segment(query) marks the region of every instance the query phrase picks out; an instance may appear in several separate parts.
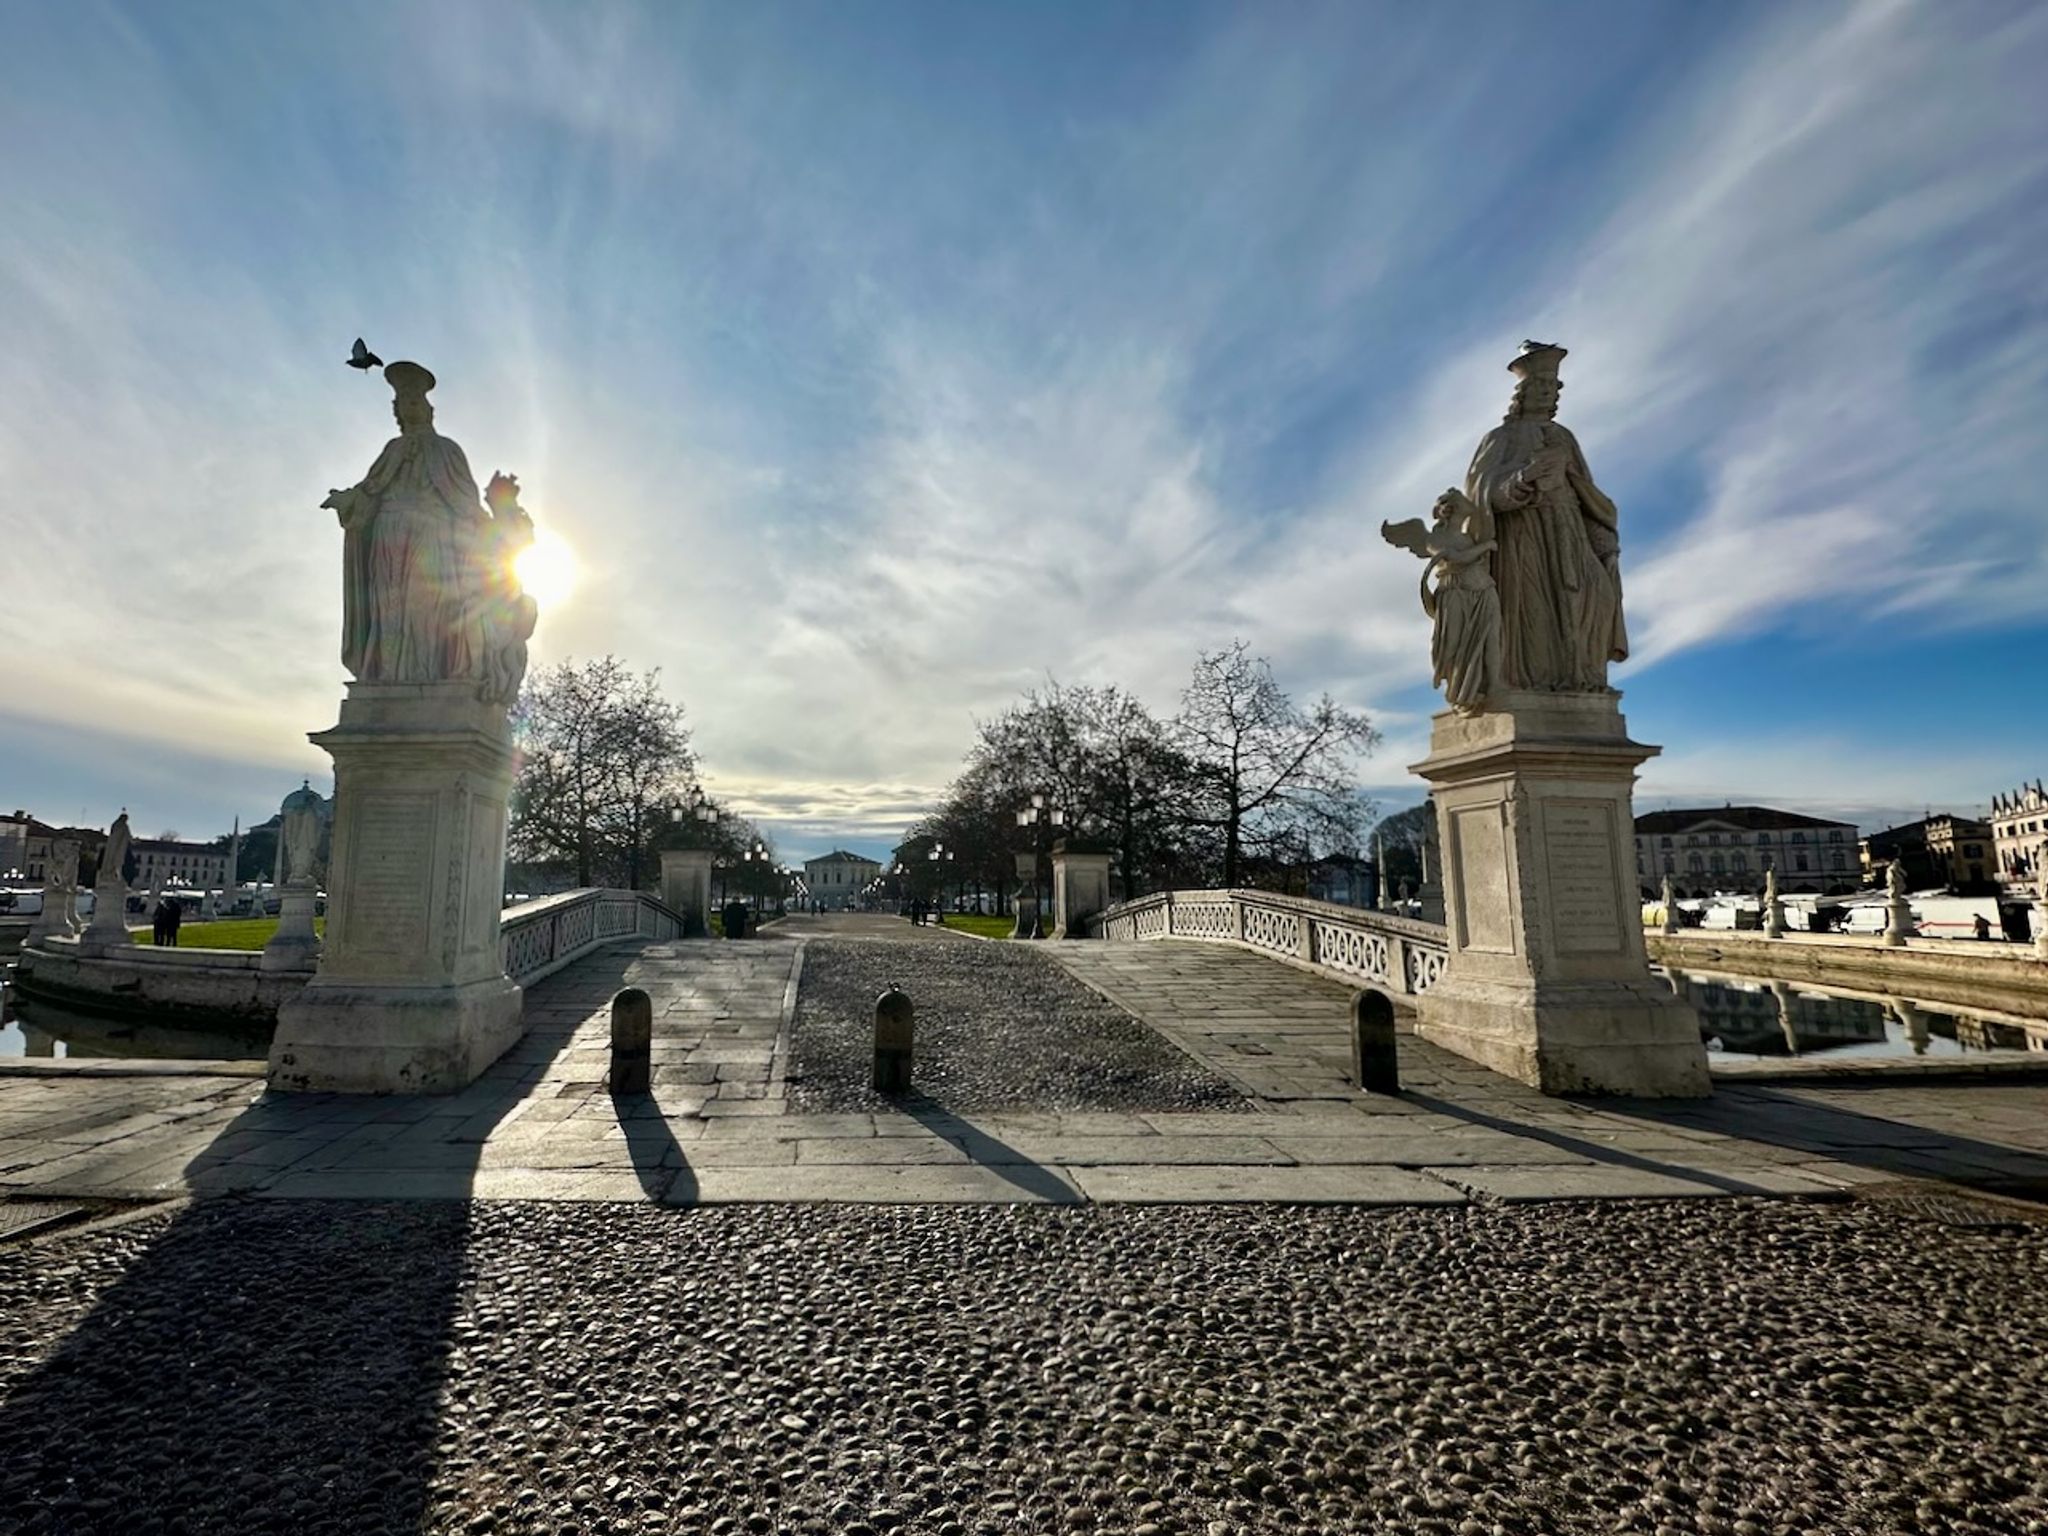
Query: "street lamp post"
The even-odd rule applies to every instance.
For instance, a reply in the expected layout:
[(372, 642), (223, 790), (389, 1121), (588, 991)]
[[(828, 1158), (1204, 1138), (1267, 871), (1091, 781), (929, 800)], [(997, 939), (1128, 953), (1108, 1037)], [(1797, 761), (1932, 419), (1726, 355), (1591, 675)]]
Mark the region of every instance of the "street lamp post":
[(1044, 793), (1032, 793), (1029, 806), (1016, 812), (1017, 825), (1029, 831), (1029, 848), (1025, 856), (1029, 858), (1032, 913), (1029, 933), (1025, 932), (1021, 910), (1014, 937), (1045, 938), (1042, 918), (1041, 869), (1045, 856), (1045, 845), (1052, 828), (1064, 828), (1066, 817), (1064, 807), (1049, 804)]
[(934, 891), (934, 923), (943, 927), (945, 918), (942, 896), (944, 882), (947, 877), (947, 867), (955, 862), (955, 851), (945, 849), (942, 842), (936, 841), (926, 857), (933, 867)]

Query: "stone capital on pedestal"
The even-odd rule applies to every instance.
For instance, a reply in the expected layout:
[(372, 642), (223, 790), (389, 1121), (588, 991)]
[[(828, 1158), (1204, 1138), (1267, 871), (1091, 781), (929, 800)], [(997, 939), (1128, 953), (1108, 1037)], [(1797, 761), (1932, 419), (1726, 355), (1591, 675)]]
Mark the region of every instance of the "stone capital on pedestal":
[(1449, 957), (1442, 976), (1419, 1000), (1418, 1034), (1544, 1091), (1699, 1097), (1711, 1091), (1696, 1016), (1648, 971), (1633, 864), (1632, 788), (1637, 767), (1658, 749), (1629, 740), (1615, 693), (1516, 693), (1485, 713), (1436, 715), (1429, 757), (1413, 769), (1432, 785), (1439, 825)]

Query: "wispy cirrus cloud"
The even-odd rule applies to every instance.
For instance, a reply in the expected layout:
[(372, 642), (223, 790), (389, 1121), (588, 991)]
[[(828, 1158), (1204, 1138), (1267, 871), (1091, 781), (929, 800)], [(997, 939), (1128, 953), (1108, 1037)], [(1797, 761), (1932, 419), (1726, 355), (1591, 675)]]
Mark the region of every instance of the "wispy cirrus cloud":
[[(1636, 698), (1657, 699), (1660, 661), (1756, 634), (2048, 623), (2048, 537), (2023, 488), (2048, 388), (2048, 327), (2035, 276), (2048, 213), (2048, 125), (2032, 87), (2048, 57), (2048, 19), (2030, 6), (1578, 7), (1386, 16), (1333, 5), (1254, 19), (1229, 8), (1001, 13), (906, 5), (865, 18), (613, 7), (591, 17), (504, 3), (334, 17), (250, 11), (231, 32), (151, 7), (48, 15), (1, 74), (0, 132), (37, 150), (1, 164), (0, 292), (18, 336), (0, 355), (0, 392), (36, 405), (0, 419), (13, 548), (38, 578), (11, 584), (12, 646), (0, 710), (38, 725), (33, 773), (52, 777), (51, 726), (307, 769), (339, 686), (337, 538), (319, 497), (362, 471), (386, 433), (382, 390), (337, 367), (354, 333), (439, 371), (441, 422), (479, 465), (519, 470), (535, 513), (577, 545), (587, 580), (537, 636), (542, 659), (616, 650), (684, 696), (709, 775), (808, 850), (898, 827), (953, 771), (975, 721), (1044, 675), (1123, 683), (1168, 710), (1195, 650), (1247, 636), (1294, 688), (1380, 711), (1393, 737), (1369, 775), (1397, 790), (1428, 710), (1416, 563), (1379, 542), (1378, 522), (1421, 514), (1506, 404), (1505, 360), (1525, 333), (1570, 345), (1565, 412), (1624, 511)], [(1760, 727), (1813, 710), (1788, 681), (1757, 706)]]

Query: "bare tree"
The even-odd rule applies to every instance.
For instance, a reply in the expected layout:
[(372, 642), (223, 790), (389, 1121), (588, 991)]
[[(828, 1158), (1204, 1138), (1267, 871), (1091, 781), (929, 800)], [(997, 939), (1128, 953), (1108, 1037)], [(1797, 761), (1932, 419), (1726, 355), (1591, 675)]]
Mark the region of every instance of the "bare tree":
[(1195, 771), (1195, 790), (1182, 814), (1187, 825), (1221, 836), (1221, 883), (1228, 888), (1239, 884), (1247, 851), (1276, 852), (1295, 840), (1353, 845), (1368, 808), (1356, 785), (1355, 762), (1378, 739), (1365, 715), (1339, 708), (1327, 694), (1303, 710), (1273, 680), (1270, 665), (1238, 640), (1225, 650), (1200, 655), (1172, 726), (1173, 738)]
[(649, 866), (649, 850), (667, 822), (667, 806), (681, 799), (695, 773), (681, 706), (661, 695), (658, 670), (638, 675), (610, 655), (583, 663), (566, 661), (528, 678), (513, 716), (521, 757), (512, 795), (510, 841), (517, 858), (572, 866), (577, 886), (616, 882), (637, 890)]

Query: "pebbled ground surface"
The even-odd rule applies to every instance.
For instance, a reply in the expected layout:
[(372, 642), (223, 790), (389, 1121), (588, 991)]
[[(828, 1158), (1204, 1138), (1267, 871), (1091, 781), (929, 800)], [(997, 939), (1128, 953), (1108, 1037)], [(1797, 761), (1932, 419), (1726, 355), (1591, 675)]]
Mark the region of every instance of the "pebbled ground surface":
[(298, 1202), (220, 1201), (0, 1253), (0, 1374), (10, 1445), (0, 1464), (0, 1531), (39, 1532), (957, 1533), (1532, 1533), (2012, 1533), (2048, 1530), (2048, 1228), (1956, 1229), (1883, 1204), (1689, 1203), (1373, 1212), (1339, 1208), (733, 1207), (682, 1212), (618, 1205)]
[(1230, 1084), (1026, 946), (953, 940), (917, 944), (825, 939), (806, 946), (785, 1094), (797, 1113), (871, 1110), (892, 1102), (872, 1092), (873, 1009), (878, 994), (893, 984), (908, 993), (916, 1009), (915, 1084), (927, 1100), (960, 1113), (1007, 1110), (1156, 1112), (1246, 1110), (1251, 1104)]

